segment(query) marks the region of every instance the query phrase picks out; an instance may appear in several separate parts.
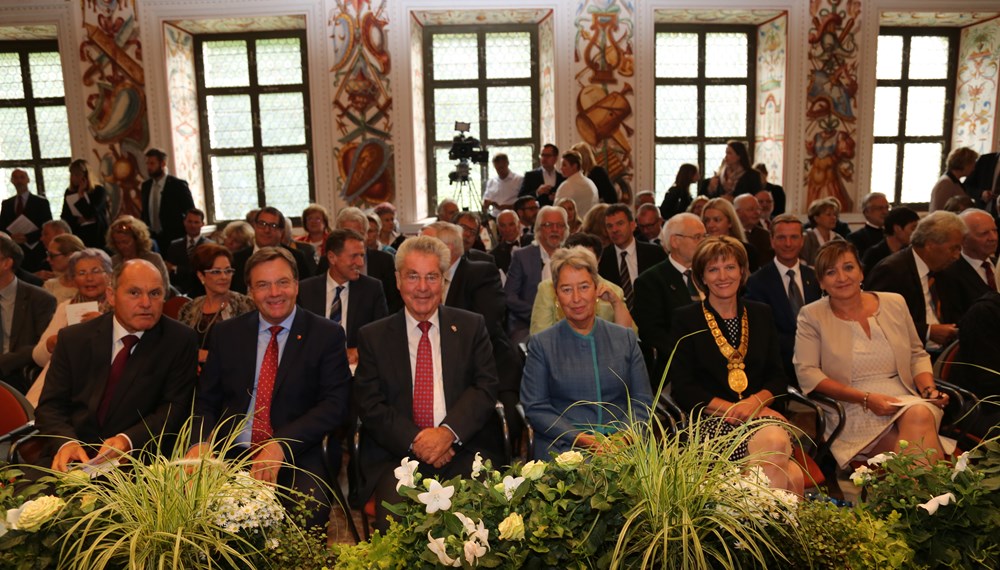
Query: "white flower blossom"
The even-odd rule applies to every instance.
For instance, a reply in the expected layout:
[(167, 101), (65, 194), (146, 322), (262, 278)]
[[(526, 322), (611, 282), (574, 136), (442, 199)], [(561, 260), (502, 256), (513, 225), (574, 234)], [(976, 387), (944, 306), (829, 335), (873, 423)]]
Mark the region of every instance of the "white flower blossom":
[(512, 499), (514, 493), (521, 484), (525, 481), (525, 477), (513, 477), (509, 475), (504, 477), (502, 482), (504, 495), (508, 501)]
[(426, 513), (431, 514), (440, 510), (446, 511), (450, 509), (451, 505), (451, 498), (455, 492), (454, 486), (442, 487), (437, 480), (431, 480), (428, 486), (428, 491), (423, 493), (418, 494), (417, 498), (422, 503), (426, 505)]
[(394, 474), (397, 479), (396, 491), (398, 492), (402, 486), (413, 487), (415, 486), (414, 476), (418, 467), (419, 462), (415, 460), (410, 461), (409, 457), (405, 457), (400, 461), (400, 466), (394, 469)]
[(13, 509), (7, 513), (7, 519), (12, 529), (33, 532), (39, 530), (42, 525), (53, 518), (63, 507), (66, 503), (60, 498), (55, 496), (47, 495), (25, 502), (20, 509)]
[(442, 565), (449, 567), (461, 567), (461, 559), (453, 559), (447, 554), (444, 536), (440, 538), (435, 538), (432, 536), (430, 531), (428, 531), (428, 547), (438, 558)]
[(474, 460), (472, 465), (471, 478), (478, 478), (483, 468), (483, 460), (481, 455), (478, 451), (475, 455)]
[(887, 461), (896, 455), (894, 452), (889, 452), (885, 453), (880, 453), (875, 456), (868, 459), (867, 464), (872, 466), (879, 465)]
[(929, 515), (934, 515), (940, 506), (947, 506), (951, 502), (956, 500), (955, 495), (949, 492), (935, 497), (929, 500), (928, 502), (918, 505), (918, 508), (921, 508), (927, 511)]
[(861, 486), (871, 479), (873, 471), (869, 467), (862, 465), (857, 468), (850, 476), (850, 480), (857, 486)]
[(464, 543), (464, 552), (466, 561), (471, 565), (475, 565), (478, 558), (485, 555), (488, 549), (486, 546), (480, 544), (474, 540), (469, 540)]
[(524, 464), (521, 469), (520, 474), (529, 479), (534, 481), (540, 479), (544, 473), (546, 465), (545, 461), (534, 460), (536, 461), (530, 461)]
[(556, 463), (562, 468), (569, 471), (575, 469), (583, 463), (584, 457), (579, 451), (571, 450), (562, 453), (555, 458)]
[(463, 526), (466, 533), (469, 534), (473, 534), (476, 530), (476, 526), (474, 522), (467, 516), (460, 512), (456, 511), (457, 512), (453, 513)]
[(967, 469), (969, 461), (968, 452), (963, 452), (959, 457), (955, 464), (953, 472), (951, 476), (951, 480), (954, 481), (959, 474)]
[(236, 533), (242, 530), (259, 530), (278, 525), (284, 518), (284, 509), (280, 503), (272, 487), (254, 479), (246, 472), (240, 472), (230, 481), (225, 484), (209, 505), (213, 523), (227, 532)]

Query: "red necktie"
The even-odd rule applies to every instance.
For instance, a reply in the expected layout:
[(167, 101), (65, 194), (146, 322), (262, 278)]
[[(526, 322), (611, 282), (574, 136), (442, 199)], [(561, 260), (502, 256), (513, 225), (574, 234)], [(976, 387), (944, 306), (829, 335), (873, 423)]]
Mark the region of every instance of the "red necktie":
[(116, 388), (124, 372), (126, 364), (132, 349), (140, 338), (132, 334), (122, 337), (123, 348), (117, 353), (112, 363), (111, 370), (98, 410), (97, 417), (99, 423), (103, 425), (112, 399), (114, 395)]
[(271, 338), (265, 352), (258, 378), (251, 442), (256, 447), (263, 441), (273, 438), (273, 429), (271, 423), (271, 406), (274, 386), (278, 364), (278, 345), (277, 336), (284, 328), (276, 325), (269, 328)]
[(987, 282), (991, 290), (997, 291), (997, 285), (994, 273), (991, 264), (987, 261), (982, 261), (982, 269), (984, 270)]
[(417, 324), (422, 333), (418, 346), (413, 395), (413, 418), (416, 425), (421, 429), (434, 427), (434, 373), (431, 346), (428, 334), (431, 324), (427, 321), (423, 321)]

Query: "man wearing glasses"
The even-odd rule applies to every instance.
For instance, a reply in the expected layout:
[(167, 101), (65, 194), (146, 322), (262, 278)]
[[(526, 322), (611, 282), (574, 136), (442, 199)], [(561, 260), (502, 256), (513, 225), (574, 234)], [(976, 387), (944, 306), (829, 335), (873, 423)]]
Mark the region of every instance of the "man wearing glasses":
[[(208, 358), (199, 380), (194, 410), (196, 421), (192, 436), (204, 442), (187, 452), (190, 459), (210, 453), (209, 442), (212, 435), (219, 441), (236, 429), (237, 453), (249, 448), (252, 455), (251, 476), (256, 479), (293, 488), (311, 499), (308, 526), (323, 525), (329, 520), (330, 502), (325, 490), (325, 482), (330, 481), (321, 445), (324, 436), (347, 422), (350, 374), (345, 349), (345, 332), (334, 321), (297, 308), (295, 303), (299, 288), (297, 268), (289, 250), (275, 247), (263, 247), (247, 260), (245, 277), (258, 310), (217, 323), (210, 338)], [(246, 415), (246, 424), (237, 422)], [(282, 467), (284, 462), (297, 468)]]
[(553, 205), (555, 191), (566, 178), (555, 168), (560, 156), (558, 147), (550, 143), (544, 145), (539, 156), (540, 167), (524, 174), (518, 196), (536, 196), (539, 205)]
[(232, 288), (236, 292), (249, 293), (245, 279), (245, 270), (247, 262), (253, 253), (265, 247), (279, 247), (289, 252), (296, 264), (299, 278), (304, 279), (312, 276), (315, 272), (313, 259), (297, 250), (289, 248), (282, 243), (285, 229), (285, 216), (276, 208), (268, 206), (258, 210), (254, 220), (254, 230), (255, 246), (236, 252), (233, 256), (233, 264), (236, 271), (233, 279)]
[(442, 305), (442, 285), (452, 257), (447, 246), (437, 238), (418, 236), (403, 241), (396, 256), (397, 282), (405, 307), (403, 311), (361, 328), (359, 344), (359, 365), (355, 375), (354, 394), (362, 425), (360, 497), (365, 501), (374, 494), (376, 509), (375, 527), (384, 531), (388, 526), (383, 500), (392, 503), (400, 501), (395, 470), (404, 458), (419, 462), (420, 474), (443, 481), (458, 475), (468, 476), (477, 453), (499, 465), (502, 461), (502, 441), (494, 413), (498, 387), (497, 372), (485, 320), (481, 315)]
[(551, 279), (549, 264), (551, 254), (562, 245), (567, 233), (567, 213), (562, 207), (546, 206), (540, 210), (535, 222), (535, 240), (533, 245), (519, 249), (512, 254), (510, 266), (504, 289), (509, 313), (508, 318), (509, 339), (515, 343), (526, 341), (529, 333), (532, 310), (539, 283), (546, 279)]

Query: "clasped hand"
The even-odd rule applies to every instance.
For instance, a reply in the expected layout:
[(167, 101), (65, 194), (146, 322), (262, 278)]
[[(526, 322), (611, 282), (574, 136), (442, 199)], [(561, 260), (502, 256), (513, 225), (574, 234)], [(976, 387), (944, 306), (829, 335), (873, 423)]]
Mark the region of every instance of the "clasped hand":
[(433, 428), (426, 428), (420, 431), (414, 439), (412, 445), (412, 450), (417, 459), (436, 468), (444, 467), (456, 454), (452, 448), (455, 437), (447, 427), (441, 426)]

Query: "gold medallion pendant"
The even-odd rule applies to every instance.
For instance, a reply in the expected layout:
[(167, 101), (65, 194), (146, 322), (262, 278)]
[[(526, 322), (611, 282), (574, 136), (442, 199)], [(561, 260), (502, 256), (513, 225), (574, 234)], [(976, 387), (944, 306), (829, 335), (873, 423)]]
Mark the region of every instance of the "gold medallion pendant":
[(749, 382), (745, 370), (744, 356), (748, 346), (749, 329), (747, 311), (744, 306), (741, 317), (741, 336), (739, 346), (734, 348), (729, 343), (720, 329), (713, 315), (707, 308), (706, 302), (703, 302), (703, 313), (710, 331), (720, 351), (727, 360), (728, 375), (727, 379), (730, 389), (737, 393), (739, 399), (743, 399), (743, 392), (748, 388)]

